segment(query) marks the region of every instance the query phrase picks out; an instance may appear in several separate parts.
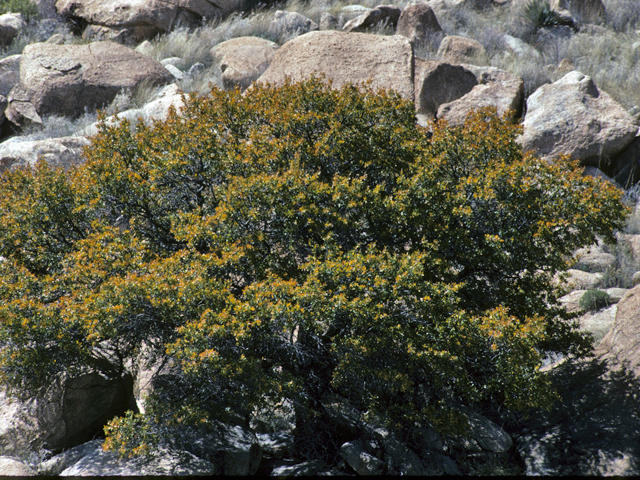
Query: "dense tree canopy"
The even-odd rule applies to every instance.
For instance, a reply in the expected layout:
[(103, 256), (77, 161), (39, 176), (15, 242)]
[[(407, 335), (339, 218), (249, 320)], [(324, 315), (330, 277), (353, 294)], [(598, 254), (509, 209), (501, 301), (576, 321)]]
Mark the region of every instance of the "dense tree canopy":
[(87, 163), (66, 173), (40, 163), (35, 169), (7, 172), (0, 180), (0, 299), (0, 360), (5, 384), (35, 389), (60, 374), (73, 375), (94, 370), (113, 378), (131, 373), (132, 359), (174, 358), (173, 374), (164, 379), (147, 401), (145, 412), (114, 420), (107, 430), (109, 447), (142, 450), (177, 426), (191, 424), (204, 429), (231, 414), (246, 414), (271, 401), (288, 398), (295, 407), (299, 442), (324, 439), (320, 433), (327, 398), (339, 395), (370, 417), (399, 429), (418, 422), (449, 432), (459, 423), (458, 408), (494, 406), (522, 411), (550, 404), (555, 395), (539, 367), (546, 352), (579, 353), (589, 348), (589, 339), (558, 306), (553, 276), (567, 267), (573, 250), (594, 242), (597, 234), (612, 242), (614, 230), (621, 228), (625, 211), (615, 188), (582, 174), (576, 165), (561, 161), (552, 165), (522, 152), (516, 140), (520, 128), (486, 110), (471, 114), (464, 125), (451, 127), (442, 122), (425, 129), (416, 125), (414, 107), (397, 95), (348, 86), (336, 91), (316, 79), (283, 87), (255, 86), (248, 95), (214, 90), (205, 98), (189, 97), (182, 112), (152, 126), (105, 123), (86, 151)]

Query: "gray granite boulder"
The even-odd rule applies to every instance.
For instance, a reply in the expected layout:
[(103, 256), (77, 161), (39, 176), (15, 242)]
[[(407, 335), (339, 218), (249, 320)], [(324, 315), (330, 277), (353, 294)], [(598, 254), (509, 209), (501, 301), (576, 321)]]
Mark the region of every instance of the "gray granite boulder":
[(627, 112), (605, 92), (598, 89), (590, 77), (576, 71), (572, 71), (554, 83), (543, 85), (527, 99), (527, 111), (523, 125), (524, 131), (519, 140), (525, 151), (531, 150), (540, 157), (551, 159), (563, 154), (580, 160), (583, 165), (599, 166), (618, 153), (631, 143), (638, 133), (638, 126), (631, 115)]
[(44, 43), (31, 44), (24, 49), (20, 63), (20, 82), (12, 90), (8, 97), (9, 105), (6, 115), (9, 120), (19, 126), (30, 122), (39, 122), (42, 115), (56, 115), (74, 117), (84, 113), (85, 109), (101, 108), (112, 101), (118, 92), (124, 89), (133, 89), (143, 83), (150, 85), (162, 85), (170, 82), (173, 76), (159, 63), (127, 47), (111, 42), (96, 42), (85, 45), (59, 45)]
[(151, 457), (144, 456), (122, 459), (118, 457), (117, 453), (102, 450), (102, 440), (94, 440), (86, 446), (81, 457), (72, 465), (63, 470), (59, 475), (63, 477), (108, 476), (139, 476), (143, 475), (158, 476), (206, 476), (218, 474), (215, 465), (208, 461), (198, 458), (188, 452), (162, 448), (156, 449)]

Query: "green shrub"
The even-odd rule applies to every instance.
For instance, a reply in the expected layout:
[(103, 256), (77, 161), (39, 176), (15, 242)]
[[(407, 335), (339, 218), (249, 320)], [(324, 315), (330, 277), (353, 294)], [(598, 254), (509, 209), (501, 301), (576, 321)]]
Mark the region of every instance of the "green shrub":
[(590, 289), (585, 292), (580, 299), (579, 304), (583, 311), (594, 311), (608, 306), (612, 304), (611, 298), (609, 294), (605, 291), (597, 289)]
[(314, 79), (280, 87), (257, 85), (246, 95), (214, 89), (208, 97), (189, 96), (183, 111), (151, 126), (105, 125), (86, 150), (86, 163), (65, 174), (40, 163), (36, 169), (7, 172), (0, 179), (0, 320), (0, 376), (12, 387), (37, 388), (60, 374), (74, 375), (96, 371), (113, 378), (127, 374), (144, 351), (149, 362), (172, 356), (176, 367), (147, 399), (144, 414), (130, 414), (109, 424), (105, 446), (125, 454), (150, 451), (150, 443), (178, 437), (182, 428), (212, 429), (219, 421), (246, 418), (282, 400), (295, 412), (296, 451), (301, 455), (325, 452), (329, 461), (339, 448), (326, 407), (336, 396), (347, 399), (357, 410), (397, 431), (422, 423), (448, 434), (466, 428), (460, 405), (518, 410), (549, 406), (556, 396), (546, 376), (538, 370), (546, 352), (585, 354), (591, 344), (558, 303), (554, 274), (567, 268), (565, 258), (578, 248), (594, 243), (598, 234), (607, 242), (623, 224), (625, 209), (615, 188), (583, 174), (577, 164), (550, 164), (523, 153), (516, 140), (522, 129), (487, 110), (472, 113), (463, 126), (449, 126), (441, 121), (427, 130), (416, 125), (414, 105), (395, 94), (345, 86), (337, 91)]

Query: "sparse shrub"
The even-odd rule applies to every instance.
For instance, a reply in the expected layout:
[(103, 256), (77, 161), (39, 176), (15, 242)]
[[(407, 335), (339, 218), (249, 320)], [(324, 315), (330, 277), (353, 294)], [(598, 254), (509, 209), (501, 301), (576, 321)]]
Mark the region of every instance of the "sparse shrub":
[(640, 2), (637, 0), (605, 0), (606, 16), (606, 24), (612, 28), (617, 32), (628, 32), (640, 27)]
[(609, 294), (605, 291), (597, 289), (590, 289), (585, 292), (580, 299), (579, 304), (583, 311), (594, 311), (608, 306), (612, 304), (611, 298)]

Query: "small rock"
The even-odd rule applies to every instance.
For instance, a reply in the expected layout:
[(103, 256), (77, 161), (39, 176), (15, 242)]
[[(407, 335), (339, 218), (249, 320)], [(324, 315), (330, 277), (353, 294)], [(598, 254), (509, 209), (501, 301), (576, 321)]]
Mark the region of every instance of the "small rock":
[(198, 62), (194, 64), (193, 64), (189, 70), (188, 75), (192, 77), (193, 77), (200, 74), (201, 73), (205, 70), (205, 65), (199, 62)]
[(321, 17), (319, 26), (319, 30), (336, 30), (338, 27), (338, 19), (334, 16), (327, 12), (323, 12)]
[(161, 64), (166, 67), (168, 65), (172, 65), (180, 69), (184, 68), (184, 60), (180, 57), (169, 57), (160, 61)]
[(176, 80), (182, 80), (184, 77), (184, 73), (178, 68), (172, 64), (168, 64), (163, 67), (170, 72)]

